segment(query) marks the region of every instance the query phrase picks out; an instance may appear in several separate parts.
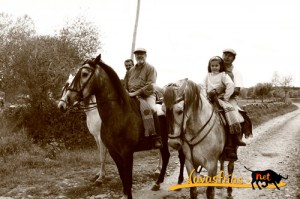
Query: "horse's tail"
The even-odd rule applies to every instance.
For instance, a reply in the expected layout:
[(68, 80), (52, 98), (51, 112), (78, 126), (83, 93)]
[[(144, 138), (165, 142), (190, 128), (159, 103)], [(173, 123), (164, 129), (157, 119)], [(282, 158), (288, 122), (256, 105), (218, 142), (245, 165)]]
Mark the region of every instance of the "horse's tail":
[(249, 169), (245, 166), (243, 167), (249, 171), (253, 172), (253, 171)]

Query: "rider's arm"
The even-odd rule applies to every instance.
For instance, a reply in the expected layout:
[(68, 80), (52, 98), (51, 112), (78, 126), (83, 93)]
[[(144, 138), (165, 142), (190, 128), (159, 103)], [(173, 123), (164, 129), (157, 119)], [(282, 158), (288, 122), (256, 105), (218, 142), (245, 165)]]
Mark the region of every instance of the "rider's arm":
[(225, 72), (222, 79), (224, 86), (225, 84), (226, 90), (225, 88), (225, 93), (223, 98), (225, 99), (223, 100), (228, 102), (231, 95), (233, 94), (234, 90), (234, 84), (230, 77)]

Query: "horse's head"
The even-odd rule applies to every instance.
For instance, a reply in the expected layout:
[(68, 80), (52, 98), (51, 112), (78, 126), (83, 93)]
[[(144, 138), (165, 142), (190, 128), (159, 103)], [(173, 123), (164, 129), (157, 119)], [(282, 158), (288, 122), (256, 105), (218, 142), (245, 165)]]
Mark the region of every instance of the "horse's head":
[(181, 147), (184, 136), (186, 129), (187, 123), (196, 108), (197, 109), (199, 107), (200, 91), (198, 85), (191, 81), (187, 79), (183, 79), (171, 84), (170, 84), (165, 87), (164, 94), (164, 103), (166, 107), (166, 115), (168, 120), (169, 126), (169, 145), (177, 150)]
[(62, 89), (61, 96), (61, 97), (58, 104), (58, 108), (62, 110), (60, 111), (66, 111), (68, 107), (69, 106), (71, 106), (68, 103), (66, 96), (67, 88), (68, 90), (69, 86), (72, 82), (74, 78), (75, 77), (71, 74), (70, 74), (67, 81), (66, 82)]
[[(62, 101), (65, 101), (66, 104), (73, 105), (83, 101), (86, 103), (91, 99), (92, 95), (96, 96), (98, 107), (100, 103), (101, 104), (106, 104), (113, 101), (125, 108), (130, 106), (128, 94), (124, 88), (117, 74), (111, 67), (104, 63), (101, 59), (101, 54), (94, 59), (90, 59), (84, 62), (77, 72), (74, 78), (71, 83), (66, 90), (66, 92)], [(60, 103), (59, 108), (65, 111), (65, 107)]]
[(95, 78), (94, 76), (96, 68), (96, 67), (100, 62), (100, 55), (95, 59), (86, 60), (78, 70), (75, 76), (70, 75), (68, 80), (67, 80), (66, 84), (63, 88), (62, 96), (58, 105), (58, 108), (63, 111), (66, 111), (68, 106), (74, 106), (78, 104), (80, 102), (84, 100), (89, 98), (93, 93), (93, 83)]
[(182, 133), (184, 122), (184, 91), (186, 87), (187, 81), (187, 79), (183, 79), (178, 81), (174, 83), (168, 84), (164, 89), (164, 93), (163, 97), (164, 101), (164, 104), (166, 108), (166, 116), (168, 120), (169, 128), (169, 145), (173, 148), (178, 149), (181, 147), (182, 143), (180, 138)]

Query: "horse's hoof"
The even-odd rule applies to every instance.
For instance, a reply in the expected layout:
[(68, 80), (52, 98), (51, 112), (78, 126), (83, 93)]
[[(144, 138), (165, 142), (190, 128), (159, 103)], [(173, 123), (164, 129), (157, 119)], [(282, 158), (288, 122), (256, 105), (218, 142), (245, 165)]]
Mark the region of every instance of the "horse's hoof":
[(99, 178), (99, 175), (97, 175), (89, 181), (94, 182)]
[(159, 170), (155, 170), (154, 173), (155, 175), (159, 175), (160, 173), (160, 171)]
[(226, 199), (233, 199), (233, 196), (227, 196)]
[(178, 180), (177, 185), (181, 185), (183, 183), (183, 179), (179, 179), (181, 180)]
[(103, 182), (101, 179), (101, 181), (99, 180), (97, 181), (95, 181), (94, 184), (96, 186), (102, 186)]
[(158, 184), (154, 184), (152, 188), (150, 189), (153, 191), (158, 191), (160, 189), (160, 185)]
[[(177, 185), (181, 185), (183, 181), (184, 180), (178, 180), (178, 181)], [(177, 189), (174, 191), (181, 191), (181, 188)]]

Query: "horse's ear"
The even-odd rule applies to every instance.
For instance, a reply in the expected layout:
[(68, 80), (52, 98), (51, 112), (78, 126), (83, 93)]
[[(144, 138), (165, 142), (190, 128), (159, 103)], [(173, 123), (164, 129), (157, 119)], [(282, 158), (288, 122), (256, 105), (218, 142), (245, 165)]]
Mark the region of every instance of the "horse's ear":
[(100, 63), (101, 58), (101, 54), (100, 54), (95, 58), (95, 62), (96, 64)]
[(72, 82), (75, 76), (74, 76), (71, 74), (69, 74), (68, 81), (70, 84)]
[(184, 94), (184, 93), (186, 86), (188, 78), (183, 79), (184, 82), (183, 83), (178, 90), (178, 94), (176, 95), (181, 96)]

